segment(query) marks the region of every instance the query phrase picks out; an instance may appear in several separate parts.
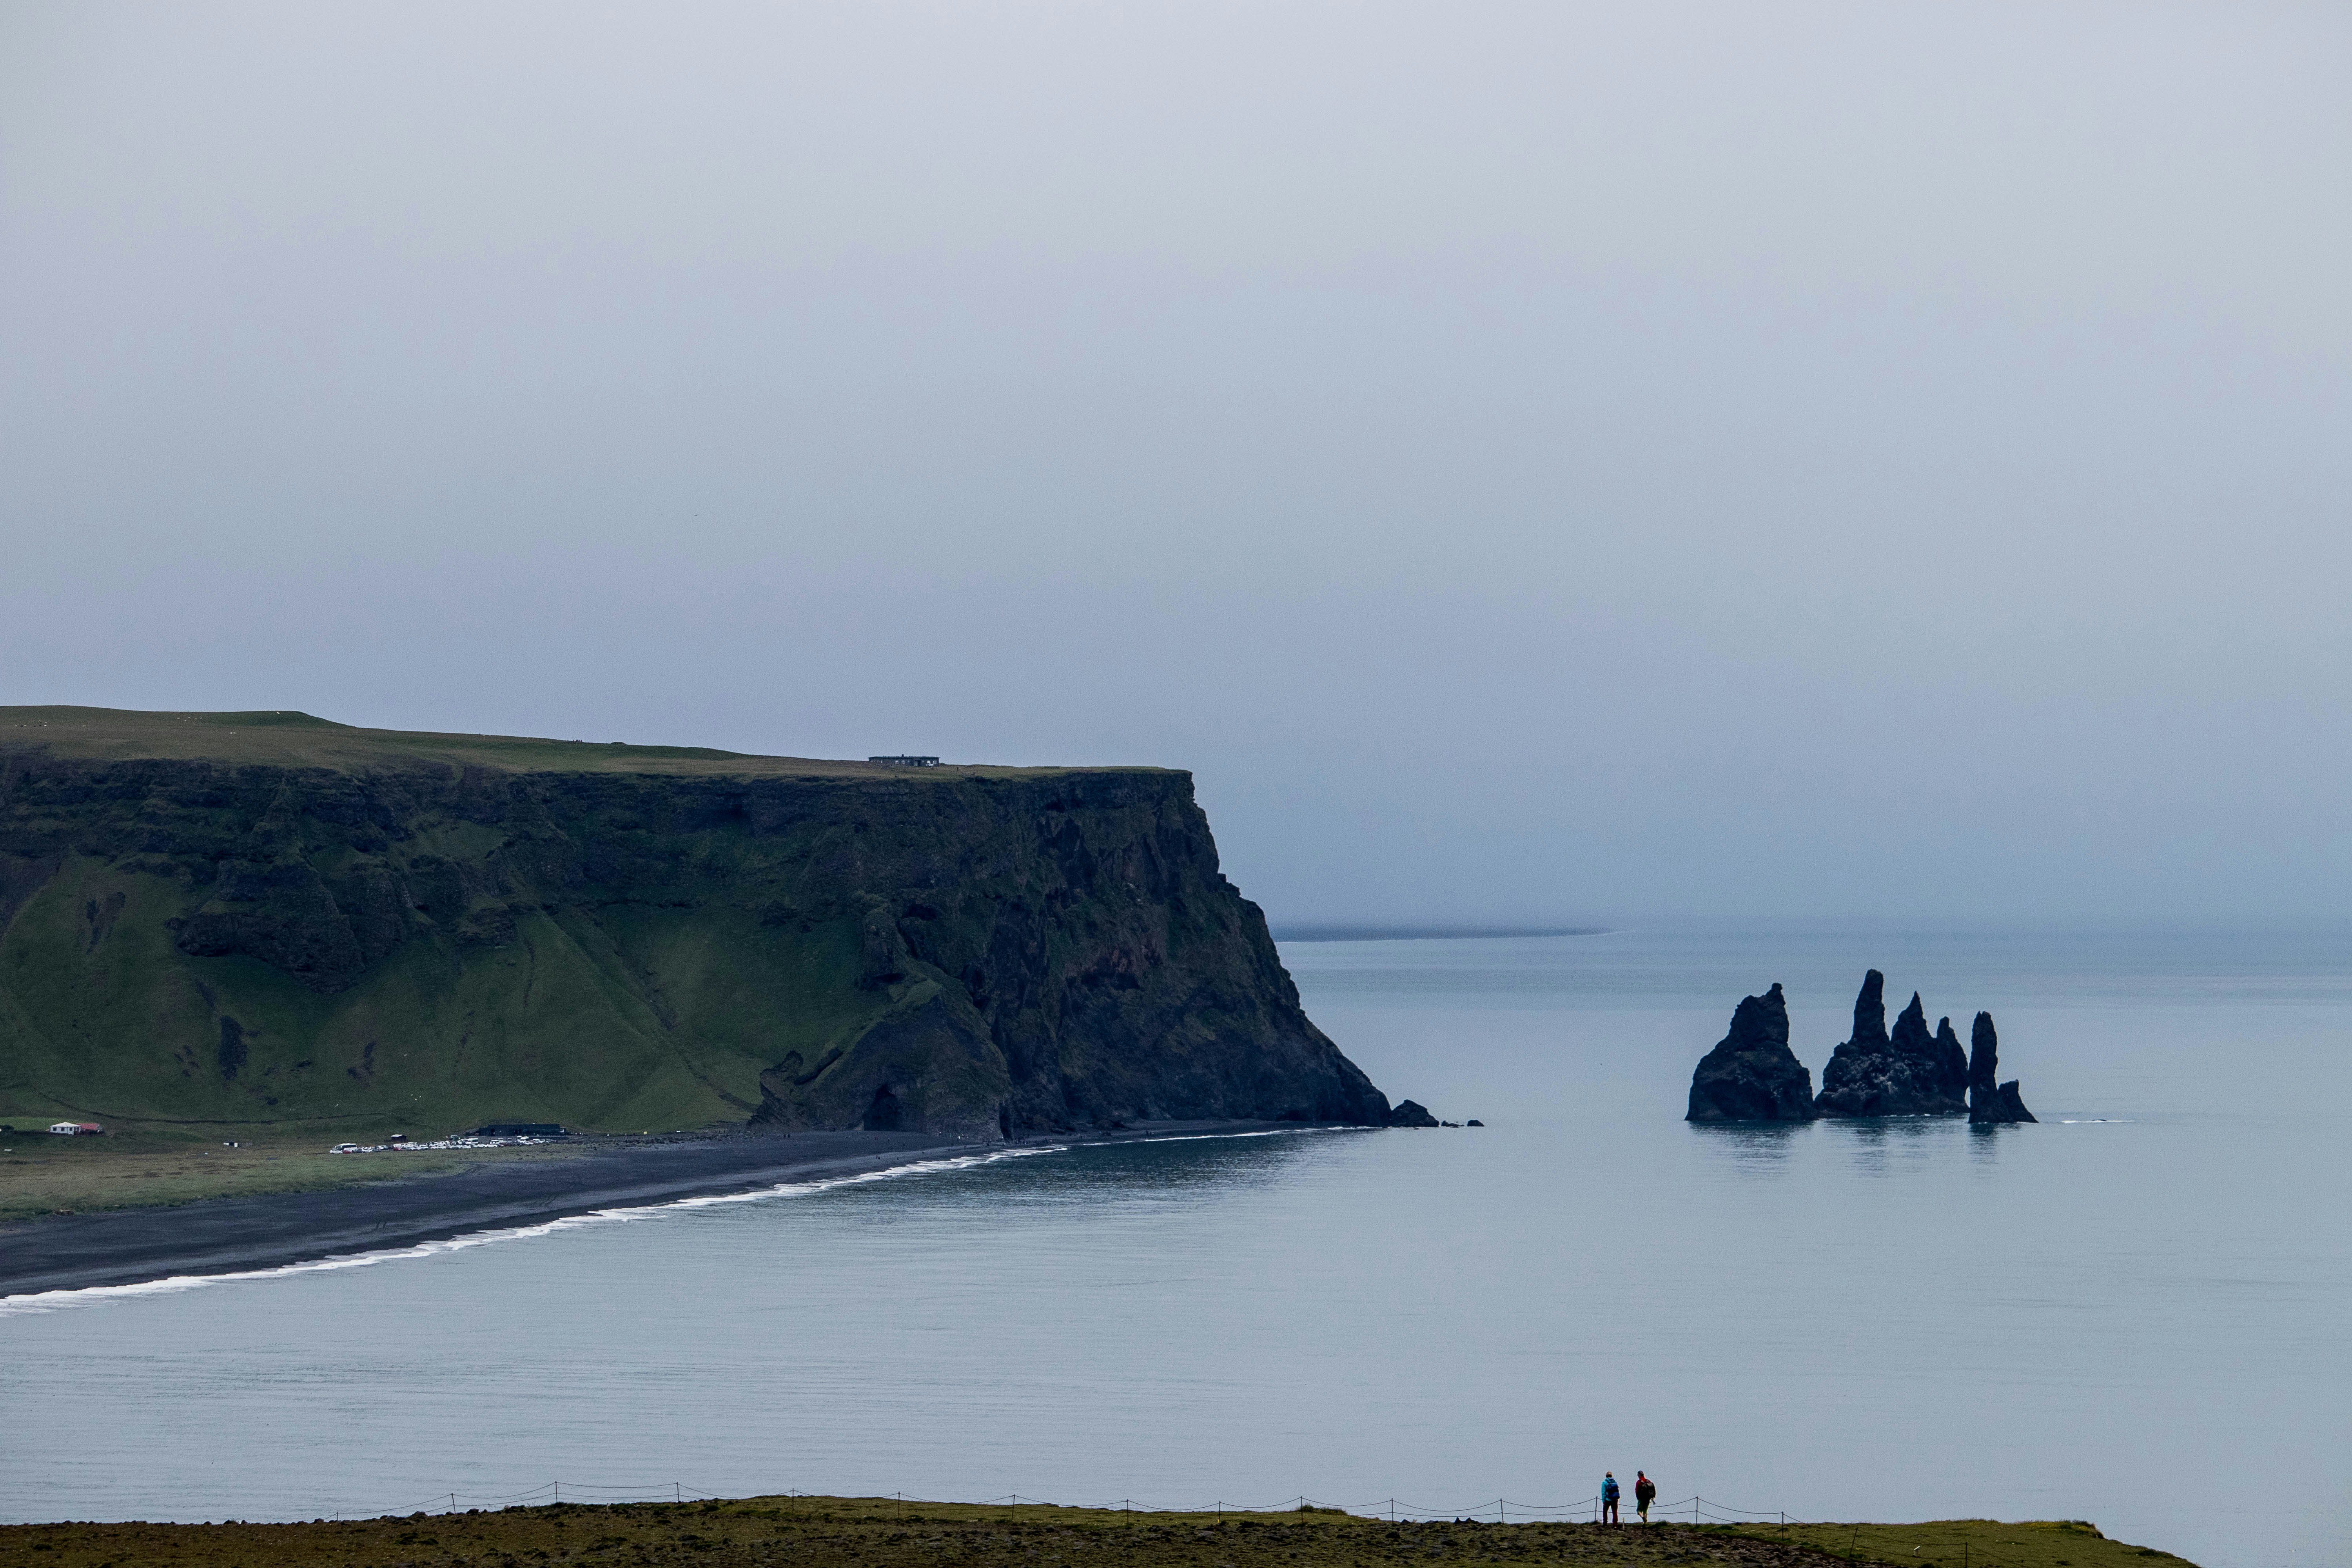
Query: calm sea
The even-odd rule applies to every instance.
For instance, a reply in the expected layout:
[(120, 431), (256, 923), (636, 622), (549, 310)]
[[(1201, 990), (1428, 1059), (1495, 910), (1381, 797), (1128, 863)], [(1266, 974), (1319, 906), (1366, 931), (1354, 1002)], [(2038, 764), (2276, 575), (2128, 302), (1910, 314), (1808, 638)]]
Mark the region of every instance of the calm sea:
[[(144, 1292), (96, 1293), (0, 1317), (0, 1514), (9, 1519), (298, 1517), (471, 1502), (561, 1481), (567, 1498), (679, 1488), (1184, 1506), (1314, 1500), (1433, 1512), (1580, 1507), (1604, 1468), (1656, 1476), (1664, 1496), (1801, 1518), (2074, 1517), (2218, 1568), (2352, 1563), (2352, 942), (2304, 937), (1635, 933), (1570, 938), (1289, 944), (1284, 951), (1314, 1015), (1385, 1088), (1483, 1130), (1286, 1134), (1038, 1153), (743, 1201), (684, 1205), (352, 1267)], [(1949, 1121), (1697, 1131), (1680, 1121), (1689, 1073), (1743, 993), (1787, 984), (1800, 1054), (1818, 1076), (1866, 965), (1959, 1026), (1986, 1006), (2041, 1126), (1975, 1131)]]

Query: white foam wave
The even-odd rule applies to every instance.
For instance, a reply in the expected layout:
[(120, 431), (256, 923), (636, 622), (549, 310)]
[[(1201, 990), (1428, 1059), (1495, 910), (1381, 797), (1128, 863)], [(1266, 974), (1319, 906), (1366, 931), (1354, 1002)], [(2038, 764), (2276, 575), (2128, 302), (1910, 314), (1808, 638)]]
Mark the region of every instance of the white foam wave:
[(781, 1183), (744, 1192), (689, 1196), (654, 1204), (605, 1208), (523, 1226), (492, 1228), (404, 1247), (346, 1254), (266, 1268), (197, 1275), (181, 1275), (133, 1284), (61, 1289), (0, 1298), (0, 1318), (34, 1314), (106, 1300), (170, 1293), (211, 1286), (363, 1268), (392, 1261), (440, 1256), (499, 1242), (528, 1239), (594, 1226), (632, 1222), (675, 1211), (807, 1195), (842, 1187), (909, 1176), (942, 1173), (1032, 1155), (1059, 1152), (1071, 1145), (1056, 1144), (920, 1161), (854, 1174)]
[[(742, 1192), (694, 1195), (652, 1204), (605, 1208), (524, 1226), (492, 1228), (404, 1247), (345, 1254), (260, 1268), (197, 1275), (180, 1275), (135, 1284), (89, 1287), (0, 1297), (0, 1319), (36, 1314), (111, 1300), (172, 1293), (207, 1287), (368, 1267), (398, 1260), (436, 1257), (496, 1243), (528, 1239), (590, 1226), (633, 1222), (678, 1211), (809, 1195), (839, 1188), (907, 1177), (946, 1173), (1025, 1157), (1063, 1152), (1077, 1145), (1056, 1143), (926, 1160), (845, 1175), (786, 1182)], [(1122, 1141), (1136, 1143), (1281, 1136), (1324, 1128), (1300, 1128), (1235, 1133), (1172, 1134)]]

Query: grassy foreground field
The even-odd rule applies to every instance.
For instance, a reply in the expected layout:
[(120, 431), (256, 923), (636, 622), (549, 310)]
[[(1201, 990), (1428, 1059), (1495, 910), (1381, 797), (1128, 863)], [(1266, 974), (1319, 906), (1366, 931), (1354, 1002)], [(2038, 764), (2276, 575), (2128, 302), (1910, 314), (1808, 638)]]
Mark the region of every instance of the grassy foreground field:
[(326, 1152), (333, 1134), (292, 1133), (266, 1127), (222, 1130), (223, 1136), (198, 1139), (176, 1132), (136, 1131), (97, 1138), (55, 1136), (40, 1131), (0, 1133), (0, 1224), (54, 1214), (178, 1205), (205, 1198), (310, 1191), (467, 1168), (495, 1162), (569, 1158), (577, 1151), (555, 1146), (332, 1155)]
[(499, 1511), (287, 1524), (51, 1524), (0, 1528), (0, 1566), (14, 1568), (132, 1568), (136, 1565), (332, 1564), (339, 1568), (429, 1568), (462, 1564), (532, 1568), (553, 1563), (834, 1564), (896, 1568), (961, 1562), (1030, 1565), (1164, 1564), (1171, 1568), (1279, 1568), (1404, 1563), (1732, 1564), (1744, 1568), (1809, 1568), (1853, 1562), (1946, 1568), (2137, 1568), (2183, 1560), (2105, 1539), (2087, 1523), (1968, 1521), (1905, 1525), (1822, 1525), (1744, 1529), (1685, 1525), (1397, 1523), (1331, 1512), (1185, 1514), (846, 1499), (765, 1498), (725, 1501), (541, 1507)]

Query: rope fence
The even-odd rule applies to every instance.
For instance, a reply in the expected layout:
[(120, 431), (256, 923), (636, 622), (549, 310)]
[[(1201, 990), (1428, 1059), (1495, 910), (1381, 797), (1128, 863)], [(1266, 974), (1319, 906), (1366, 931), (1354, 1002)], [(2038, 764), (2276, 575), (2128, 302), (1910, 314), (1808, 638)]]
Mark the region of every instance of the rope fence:
[(523, 1491), (501, 1494), (439, 1493), (410, 1507), (380, 1510), (341, 1508), (331, 1511), (331, 1520), (433, 1515), (555, 1505), (564, 1501), (567, 1490), (575, 1503), (671, 1502), (728, 1500), (719, 1494), (675, 1483), (648, 1487), (612, 1488), (569, 1483), (552, 1482)]
[[(1075, 1508), (1134, 1515), (1263, 1515), (1318, 1510), (1399, 1522), (1598, 1522), (1602, 1510), (1599, 1495), (1571, 1503), (1527, 1502), (1500, 1498), (1465, 1506), (1435, 1508), (1393, 1498), (1356, 1504), (1330, 1503), (1301, 1495), (1269, 1505), (1216, 1500), (1206, 1505), (1181, 1506), (1129, 1499), (1069, 1504), (1018, 1494), (979, 1500), (912, 1500), (950, 1506)], [(562, 1504), (683, 1503), (735, 1500), (719, 1493), (677, 1482), (653, 1486), (616, 1487), (552, 1481), (527, 1490), (499, 1494), (442, 1492), (406, 1507), (381, 1510), (338, 1508), (329, 1513), (332, 1520), (429, 1516)], [(1803, 1524), (1783, 1510), (1739, 1510), (1695, 1494), (1677, 1502), (1653, 1502), (1649, 1515), (1655, 1521), (1703, 1524)], [(910, 1500), (898, 1492), (886, 1497), (849, 1500), (906, 1508)], [(795, 1499), (814, 1496), (789, 1489), (774, 1495)]]

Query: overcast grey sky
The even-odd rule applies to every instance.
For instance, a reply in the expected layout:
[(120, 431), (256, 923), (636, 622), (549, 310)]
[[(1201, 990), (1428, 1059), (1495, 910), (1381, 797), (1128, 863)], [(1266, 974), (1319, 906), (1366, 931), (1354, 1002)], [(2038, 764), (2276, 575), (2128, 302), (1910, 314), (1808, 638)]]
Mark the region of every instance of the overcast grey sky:
[(909, 749), (985, 762), (1151, 762), (1194, 770), (1235, 879), (1277, 919), (2343, 920), (2352, 907), (2352, 9), (2342, 5), (971, 4), (121, 5), (0, 5), (0, 700), (161, 708), (299, 707), (349, 721), (845, 755)]

